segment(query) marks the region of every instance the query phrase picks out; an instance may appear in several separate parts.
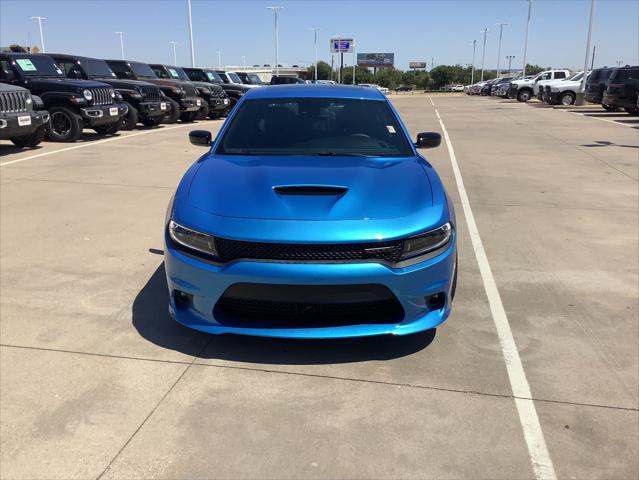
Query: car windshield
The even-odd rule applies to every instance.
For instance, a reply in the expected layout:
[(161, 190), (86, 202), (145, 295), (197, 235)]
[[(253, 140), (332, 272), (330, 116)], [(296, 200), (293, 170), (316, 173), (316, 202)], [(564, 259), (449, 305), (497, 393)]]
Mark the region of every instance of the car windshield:
[(217, 83), (222, 83), (222, 79), (221, 78), (216, 72), (212, 71), (206, 71), (205, 73), (209, 81)]
[(242, 84), (242, 82), (238, 75), (232, 72), (226, 74), (230, 78), (233, 83)]
[(82, 64), (86, 71), (88, 76), (93, 77), (107, 78), (116, 77), (115, 73), (112, 70), (109, 66), (104, 60), (96, 59), (83, 59)]
[(143, 63), (137, 62), (130, 62), (129, 65), (131, 69), (135, 74), (135, 75), (139, 77), (144, 78), (156, 79), (157, 77), (149, 65)]
[(404, 157), (413, 155), (410, 145), (395, 115), (385, 101), (373, 100), (330, 98), (280, 98), (248, 100), (242, 103), (220, 142), (216, 153), (231, 155), (330, 155), (392, 157)]
[(583, 72), (580, 72), (567, 79), (564, 79), (564, 81), (577, 81), (581, 80), (583, 76)]
[(15, 58), (16, 65), (23, 75), (28, 76), (42, 76), (65, 77), (63, 72), (54, 61), (52, 58), (44, 55), (34, 55), (30, 56), (27, 56)]
[(263, 84), (262, 80), (260, 78), (257, 74), (250, 73), (247, 75), (250, 82), (251, 83), (255, 85), (259, 85)]
[(187, 81), (190, 81), (188, 75), (184, 72), (182, 68), (178, 67), (174, 67), (170, 66), (172, 67), (165, 67), (168, 72), (171, 78), (176, 79)]

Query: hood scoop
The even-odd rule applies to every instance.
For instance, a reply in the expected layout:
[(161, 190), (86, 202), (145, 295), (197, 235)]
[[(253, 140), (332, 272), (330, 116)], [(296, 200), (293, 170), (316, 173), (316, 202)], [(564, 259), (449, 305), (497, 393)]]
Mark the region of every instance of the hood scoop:
[(348, 191), (348, 188), (340, 186), (322, 185), (283, 185), (281, 186), (274, 186), (273, 191), (280, 195), (309, 196), (340, 196), (344, 194)]

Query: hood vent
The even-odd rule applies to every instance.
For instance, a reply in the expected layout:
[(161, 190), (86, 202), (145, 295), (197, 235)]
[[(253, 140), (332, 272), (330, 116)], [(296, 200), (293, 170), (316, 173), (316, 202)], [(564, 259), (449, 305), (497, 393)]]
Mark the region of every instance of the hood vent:
[(318, 196), (333, 196), (342, 195), (347, 192), (348, 188), (339, 186), (321, 185), (287, 185), (285, 186), (277, 186), (273, 187), (273, 190), (280, 195), (295, 195)]

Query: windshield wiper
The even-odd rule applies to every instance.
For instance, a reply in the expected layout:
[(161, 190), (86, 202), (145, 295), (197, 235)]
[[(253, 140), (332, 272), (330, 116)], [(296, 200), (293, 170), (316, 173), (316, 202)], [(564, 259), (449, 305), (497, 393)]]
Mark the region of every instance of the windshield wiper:
[(324, 152), (318, 152), (310, 153), (307, 155), (312, 156), (331, 156), (362, 157), (371, 157), (374, 155), (370, 155), (358, 153), (341, 153), (330, 151), (326, 151)]

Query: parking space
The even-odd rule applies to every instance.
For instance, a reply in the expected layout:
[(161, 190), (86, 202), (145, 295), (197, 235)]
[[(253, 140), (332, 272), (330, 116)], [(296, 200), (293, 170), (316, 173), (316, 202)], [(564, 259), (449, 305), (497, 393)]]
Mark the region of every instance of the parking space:
[[(0, 236), (1, 382), (2, 424), (0, 452), (3, 478), (531, 478), (555, 471), (558, 478), (635, 478), (639, 469), (639, 332), (638, 328), (639, 134), (634, 117), (582, 108), (556, 109), (478, 97), (414, 94), (391, 97), (413, 137), (420, 131), (447, 131), (460, 170), (455, 172), (448, 147), (427, 151), (456, 205), (459, 240), (459, 282), (452, 317), (435, 331), (408, 337), (328, 341), (302, 341), (207, 335), (178, 326), (168, 317), (166, 283), (162, 260), (162, 226), (167, 204), (183, 172), (204, 151), (187, 143), (188, 125), (174, 125), (68, 146), (44, 142), (39, 150), (17, 151), (2, 141)], [(532, 397), (513, 399), (513, 361), (495, 317), (495, 296), (485, 288), (494, 280)], [(472, 212), (493, 277), (487, 277), (465, 214)], [(541, 438), (527, 436), (535, 431), (521, 411), (520, 400), (527, 401), (541, 427)], [(221, 121), (209, 121), (192, 128), (220, 129)], [(547, 445), (548, 457), (539, 456), (539, 439)], [(462, 207), (460, 192), (468, 196), (470, 210)]]

